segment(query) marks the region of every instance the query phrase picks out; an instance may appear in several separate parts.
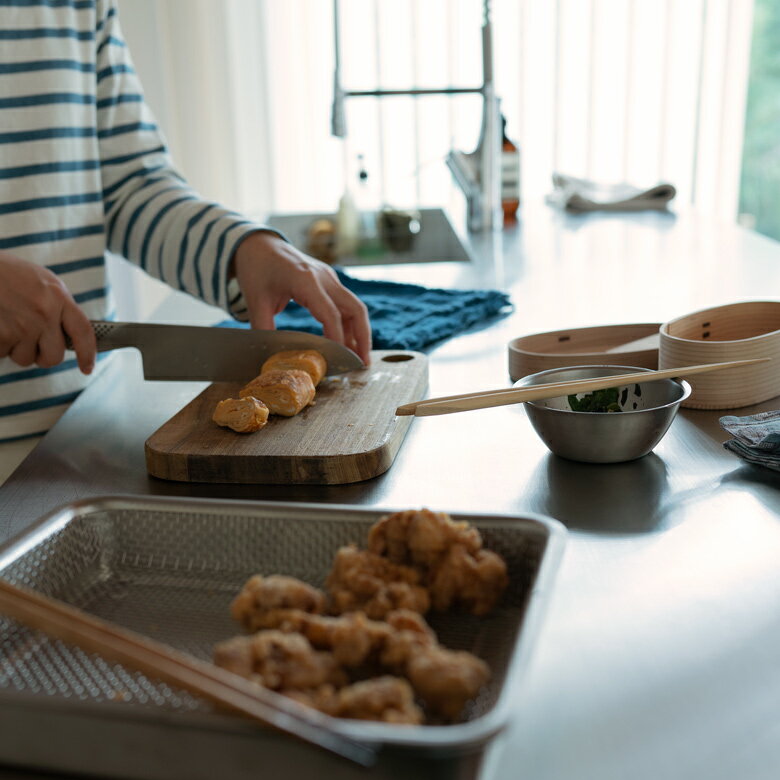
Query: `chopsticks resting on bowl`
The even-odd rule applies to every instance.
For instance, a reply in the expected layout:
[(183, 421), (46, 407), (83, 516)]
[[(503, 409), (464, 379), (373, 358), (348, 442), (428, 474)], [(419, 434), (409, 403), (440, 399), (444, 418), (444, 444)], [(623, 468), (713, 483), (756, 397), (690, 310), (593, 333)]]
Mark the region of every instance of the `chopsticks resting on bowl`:
[(0, 612), (54, 638), (62, 640), (180, 688), (244, 715), (262, 724), (350, 760), (363, 766), (371, 766), (375, 761), (375, 752), (371, 747), (349, 740), (327, 726), (327, 715), (311, 710), (244, 678), (105, 621), (101, 620), (62, 602), (0, 579)]
[(399, 406), (396, 410), (396, 415), (432, 416), (520, 403), (600, 390), (630, 383), (648, 382), (744, 366), (760, 362), (765, 362), (771, 358), (756, 358), (751, 359), (638, 372), (586, 379), (580, 379), (568, 381), (469, 393), (423, 400)]

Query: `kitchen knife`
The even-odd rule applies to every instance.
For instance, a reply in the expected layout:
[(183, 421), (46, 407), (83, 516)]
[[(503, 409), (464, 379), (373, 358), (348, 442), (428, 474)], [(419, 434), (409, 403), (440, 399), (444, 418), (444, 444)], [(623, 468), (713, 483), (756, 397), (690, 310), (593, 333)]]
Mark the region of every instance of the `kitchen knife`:
[[(135, 347), (141, 351), (145, 380), (175, 380), (248, 381), (259, 374), (263, 362), (274, 353), (285, 350), (314, 349), (322, 353), (328, 363), (327, 374), (338, 374), (364, 367), (362, 360), (350, 349), (325, 337), (298, 331), (241, 329), (225, 327), (205, 327), (164, 324), (103, 321), (92, 321), (97, 341), (97, 351), (101, 352), (128, 347)], [(71, 348), (70, 340), (66, 338), (67, 346)]]

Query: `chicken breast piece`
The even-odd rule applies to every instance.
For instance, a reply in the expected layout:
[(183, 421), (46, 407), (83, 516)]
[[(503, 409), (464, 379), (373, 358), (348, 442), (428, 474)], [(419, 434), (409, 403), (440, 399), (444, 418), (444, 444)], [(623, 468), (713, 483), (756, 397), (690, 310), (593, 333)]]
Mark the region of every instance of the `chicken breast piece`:
[(261, 374), (244, 387), (239, 393), (240, 397), (253, 397), (263, 402), (268, 408), (271, 414), (289, 417), (296, 415), (313, 401), (315, 396), (315, 387), (310, 375), (306, 372), (301, 370), (271, 370)]
[(315, 350), (289, 350), (276, 353), (267, 359), (263, 364), (261, 370), (261, 375), (271, 370), (302, 370), (309, 374), (314, 385), (317, 386), (325, 375), (327, 370), (327, 363), (323, 355)]
[(244, 398), (234, 399), (226, 399), (218, 403), (212, 417), (213, 421), (223, 427), (227, 427), (238, 433), (250, 433), (261, 429), (267, 424), (269, 409), (264, 403), (256, 398), (249, 396)]

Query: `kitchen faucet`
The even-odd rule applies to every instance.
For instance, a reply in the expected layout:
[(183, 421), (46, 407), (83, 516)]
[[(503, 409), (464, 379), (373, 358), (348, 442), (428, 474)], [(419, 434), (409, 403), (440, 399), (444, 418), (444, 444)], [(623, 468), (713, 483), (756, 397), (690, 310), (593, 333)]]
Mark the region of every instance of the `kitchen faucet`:
[(417, 96), (438, 95), (481, 94), (483, 99), (481, 132), (477, 147), (471, 154), (452, 149), (445, 159), (456, 183), (463, 190), (467, 203), (467, 220), (469, 231), (496, 230), (502, 225), (501, 198), (501, 129), (500, 102), (496, 95), (493, 78), (492, 33), (490, 14), (490, 0), (483, 0), (482, 49), (483, 80), (480, 87), (459, 87), (353, 90), (346, 90), (341, 86), (340, 65), (339, 0), (333, 0), (334, 22), (334, 90), (331, 115), (331, 132), (335, 137), (346, 138), (345, 99), (353, 97), (381, 97), (406, 95)]

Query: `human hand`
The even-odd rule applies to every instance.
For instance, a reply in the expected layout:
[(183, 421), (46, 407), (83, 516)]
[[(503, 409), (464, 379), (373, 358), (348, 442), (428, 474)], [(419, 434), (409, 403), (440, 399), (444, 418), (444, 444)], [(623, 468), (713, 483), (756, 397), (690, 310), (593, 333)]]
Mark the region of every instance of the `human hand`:
[(356, 296), (342, 285), (333, 269), (324, 263), (304, 254), (275, 234), (268, 232), (257, 232), (251, 234), (241, 242), (233, 257), (233, 270), (246, 300), (252, 326), (259, 329), (274, 329), (274, 315), (282, 311), (291, 299), (307, 309), (323, 326), (324, 336), (341, 343), (354, 350), (367, 366), (370, 358), (371, 331), (366, 307)]
[(64, 283), (52, 271), (0, 250), (0, 357), (8, 357), (21, 366), (36, 364), (42, 367), (52, 367), (63, 361), (65, 349), (65, 334), (69, 335), (77, 356), (79, 368), (85, 374), (90, 374), (94, 368), (96, 353), (96, 339), (89, 320), (76, 303)]

